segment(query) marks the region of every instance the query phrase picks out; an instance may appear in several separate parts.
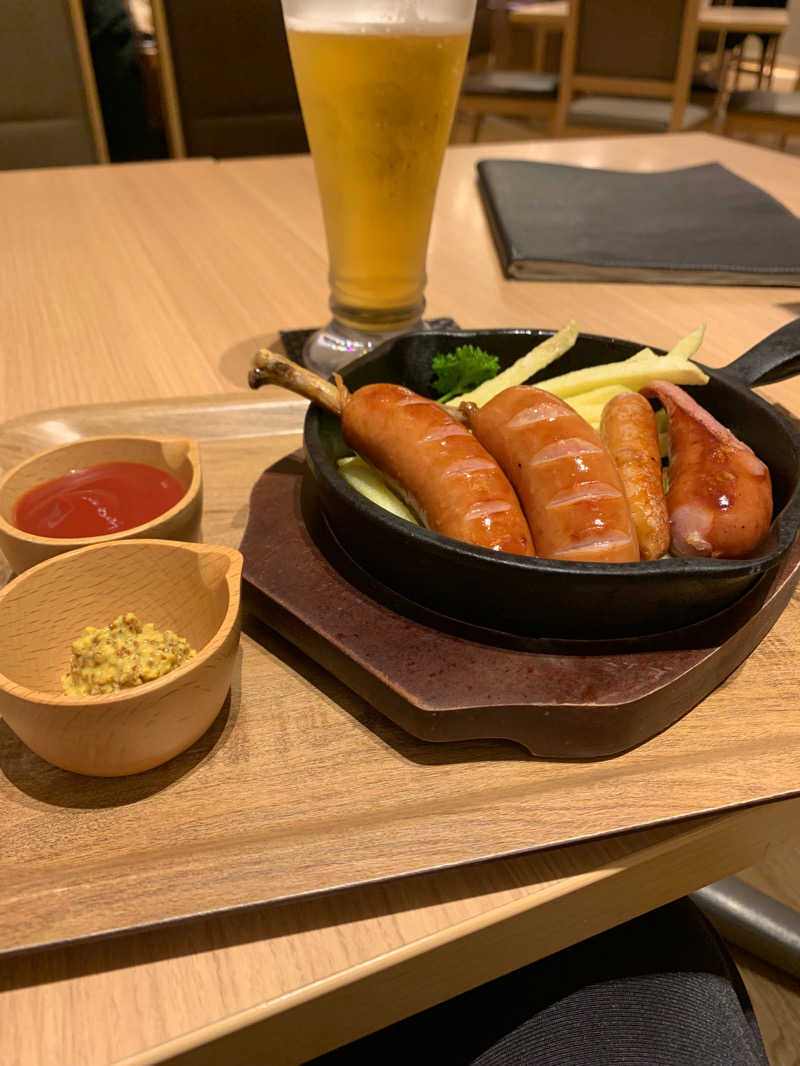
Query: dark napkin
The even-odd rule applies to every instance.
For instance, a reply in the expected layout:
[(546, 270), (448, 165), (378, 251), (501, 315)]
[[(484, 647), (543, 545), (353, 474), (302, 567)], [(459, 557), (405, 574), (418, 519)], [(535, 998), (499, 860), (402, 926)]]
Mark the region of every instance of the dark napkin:
[(631, 173), (517, 160), (488, 159), (477, 163), (479, 183), (505, 274), (516, 279), (655, 282), (662, 283), (758, 285), (800, 285), (800, 220), (770, 195), (716, 163), (653, 173)]

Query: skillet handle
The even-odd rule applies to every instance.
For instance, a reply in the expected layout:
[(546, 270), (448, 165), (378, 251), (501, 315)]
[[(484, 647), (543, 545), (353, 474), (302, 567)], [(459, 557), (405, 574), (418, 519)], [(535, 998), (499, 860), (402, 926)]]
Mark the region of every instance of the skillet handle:
[(733, 362), (716, 372), (748, 387), (770, 384), (784, 380), (800, 373), (800, 318), (797, 318), (766, 337)]

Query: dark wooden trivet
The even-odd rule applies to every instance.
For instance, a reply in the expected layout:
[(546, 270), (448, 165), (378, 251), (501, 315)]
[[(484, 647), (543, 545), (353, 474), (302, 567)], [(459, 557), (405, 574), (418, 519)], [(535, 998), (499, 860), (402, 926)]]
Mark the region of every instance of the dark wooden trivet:
[(796, 543), (781, 567), (765, 577), (737, 603), (712, 619), (656, 636), (610, 641), (577, 641), (519, 637), (467, 625), (415, 605), (371, 578), (340, 548), (323, 519), (301, 453), (294, 453), (264, 472), (253, 489), (248, 523), (242, 543), (245, 610), (267, 623), (408, 732), (429, 742), (503, 737), (520, 743), (535, 755), (566, 760), (614, 756), (639, 745), (676, 722), (728, 676), (762, 640), (788, 602), (798, 578), (800, 547)]

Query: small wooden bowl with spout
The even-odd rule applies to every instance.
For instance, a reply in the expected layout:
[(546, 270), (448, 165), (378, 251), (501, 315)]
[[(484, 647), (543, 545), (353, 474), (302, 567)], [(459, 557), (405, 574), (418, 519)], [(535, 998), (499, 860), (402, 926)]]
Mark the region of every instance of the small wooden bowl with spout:
[[(98, 544), (58, 556), (26, 571), (0, 590), (0, 713), (14, 733), (39, 756), (64, 769), (93, 776), (121, 776), (148, 770), (184, 751), (207, 730), (223, 706), (229, 688), (240, 635), (240, 585), (242, 558), (238, 551), (223, 547), (158, 540), (128, 540)], [(110, 694), (74, 698), (64, 695), (60, 678), (69, 671), (72, 644), (87, 625), (106, 626), (126, 612), (186, 639), (197, 654), (181, 666), (157, 679)]]
[[(199, 541), (202, 512), (202, 477), (197, 443), (189, 438), (134, 436), (99, 436), (70, 442), (38, 453), (9, 470), (0, 479), (0, 546), (14, 573), (19, 573), (53, 556), (92, 544), (142, 537), (184, 541)], [(14, 525), (14, 508), (19, 498), (37, 486), (75, 470), (111, 462), (143, 463), (171, 473), (184, 488), (184, 495), (174, 506), (146, 523), (111, 534), (82, 538), (59, 538), (39, 536), (22, 530)]]

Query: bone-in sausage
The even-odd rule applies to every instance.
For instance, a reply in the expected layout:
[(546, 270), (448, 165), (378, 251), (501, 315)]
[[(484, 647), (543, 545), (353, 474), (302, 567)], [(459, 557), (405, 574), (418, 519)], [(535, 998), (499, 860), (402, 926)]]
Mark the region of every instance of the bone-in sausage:
[(658, 397), (667, 412), (670, 444), (667, 503), (670, 521), (672, 555), (697, 557), (741, 558), (750, 554), (766, 535), (772, 516), (772, 491), (769, 470), (750, 448), (700, 406), (681, 388), (668, 382), (653, 381), (640, 391), (645, 395)]
[(346, 397), (341, 417), (343, 438), (353, 449), (379, 469), (398, 494), (405, 500), (428, 528), (467, 543), (501, 551), (530, 556), (535, 554), (530, 530), (511, 484), (491, 455), (453, 414), (441, 405), (396, 384), (372, 384), (361, 388)]
[(522, 386), (506, 389), (479, 409), (468, 405), (468, 415), (475, 435), (499, 463), (518, 492), (539, 556), (556, 559), (598, 562), (623, 562), (639, 560), (637, 539), (620, 476), (605, 445), (593, 428), (564, 401), (536, 387)]
[(600, 427), (600, 433), (609, 450), (621, 476), (637, 535), (641, 560), (658, 559), (668, 552), (670, 540), (669, 519), (663, 485), (662, 466), (658, 432), (652, 408), (647, 400), (639, 393), (621, 393), (608, 402), (603, 409)]

